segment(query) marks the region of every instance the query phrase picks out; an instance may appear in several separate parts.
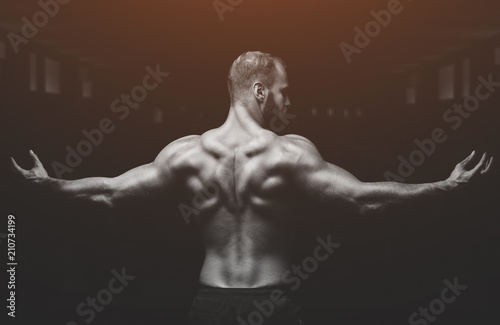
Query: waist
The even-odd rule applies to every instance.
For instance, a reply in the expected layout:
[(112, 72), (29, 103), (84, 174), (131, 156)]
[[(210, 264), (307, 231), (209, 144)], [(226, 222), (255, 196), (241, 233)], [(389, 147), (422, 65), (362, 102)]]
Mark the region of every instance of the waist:
[(263, 286), (262, 287), (248, 288), (234, 288), (216, 287), (200, 283), (198, 288), (197, 297), (204, 298), (220, 298), (235, 297), (246, 298), (244, 297), (253, 298), (264, 298), (268, 297), (272, 295), (284, 294), (288, 297), (292, 297), (295, 296), (294, 292), (289, 288), (291, 287), (284, 284)]
[(204, 285), (200, 285), (197, 295), (194, 299), (190, 314), (190, 324), (215, 324), (213, 320), (217, 320), (217, 324), (250, 324), (255, 323), (255, 317), (260, 317), (260, 324), (285, 324), (289, 325), (302, 324), (300, 320), (301, 309), (299, 300), (287, 286), (280, 285), (276, 286), (268, 286), (252, 288), (223, 288)]
[(284, 285), (284, 275), (290, 269), (291, 263), (287, 258), (280, 256), (267, 256), (256, 259), (248, 259), (240, 261), (232, 259), (226, 259), (208, 255), (207, 254), (201, 271), (199, 280), (200, 284), (210, 287), (223, 288), (246, 288), (279, 287)]

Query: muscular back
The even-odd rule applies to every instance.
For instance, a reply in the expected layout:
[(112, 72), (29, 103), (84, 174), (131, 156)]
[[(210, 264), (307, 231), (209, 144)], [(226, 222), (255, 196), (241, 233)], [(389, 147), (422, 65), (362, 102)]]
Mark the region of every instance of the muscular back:
[(205, 260), (200, 279), (202, 283), (222, 287), (249, 287), (276, 284), (281, 281), (280, 276), (290, 265), (290, 248), (295, 228), (292, 181), (289, 175), (293, 168), (295, 157), (289, 140), (266, 130), (260, 131), (256, 134), (231, 134), (216, 128), (200, 136), (192, 136), (179, 140), (177, 152), (170, 161), (172, 168), (181, 178), (181, 182), (187, 202), (199, 211), (193, 219), (201, 231), (206, 253)]

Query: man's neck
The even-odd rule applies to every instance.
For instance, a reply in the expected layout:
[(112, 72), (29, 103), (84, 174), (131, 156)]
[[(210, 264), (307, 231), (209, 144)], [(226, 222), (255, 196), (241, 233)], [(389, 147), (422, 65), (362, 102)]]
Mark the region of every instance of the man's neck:
[(222, 127), (232, 130), (236, 131), (236, 130), (251, 134), (259, 132), (263, 129), (265, 124), (264, 119), (259, 108), (257, 107), (246, 107), (240, 103), (236, 103), (231, 106), (229, 112), (228, 116)]

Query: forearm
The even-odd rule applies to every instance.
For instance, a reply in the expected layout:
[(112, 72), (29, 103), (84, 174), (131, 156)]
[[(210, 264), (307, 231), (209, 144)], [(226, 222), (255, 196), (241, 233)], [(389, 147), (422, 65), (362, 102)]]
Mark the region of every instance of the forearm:
[(94, 204), (107, 207), (117, 207), (141, 200), (165, 196), (170, 188), (169, 184), (175, 184), (174, 174), (167, 163), (175, 152), (167, 146), (158, 156), (154, 162), (134, 168), (116, 177), (111, 178), (99, 177), (94, 177), (75, 180), (61, 180), (49, 177), (38, 157), (30, 150), (30, 154), (34, 162), (34, 167), (28, 171), (20, 167), (12, 157), (11, 160), (11, 167), (22, 178), (20, 184), (28, 185), (28, 188), (37, 191), (42, 194), (49, 194), (59, 198), (76, 200), (85, 204)]
[(370, 214), (387, 211), (387, 210), (410, 205), (427, 202), (432, 199), (450, 193), (458, 187), (452, 182), (446, 180), (438, 182), (419, 184), (409, 184), (390, 182), (364, 183), (363, 189), (360, 193), (358, 198), (361, 210), (361, 214)]
[(62, 180), (48, 177), (48, 178), (33, 180), (32, 182), (35, 188), (47, 193), (55, 196), (58, 198), (74, 200), (84, 203), (89, 203), (99, 205), (108, 206), (112, 206), (111, 197), (111, 192), (109, 186), (109, 179), (102, 177), (94, 177), (75, 180)]

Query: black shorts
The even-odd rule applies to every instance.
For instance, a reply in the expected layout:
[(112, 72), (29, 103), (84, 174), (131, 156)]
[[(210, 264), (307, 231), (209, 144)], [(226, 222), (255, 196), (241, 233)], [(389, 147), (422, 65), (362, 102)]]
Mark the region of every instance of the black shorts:
[(302, 325), (300, 307), (295, 296), (286, 286), (274, 286), (255, 288), (220, 288), (200, 285), (197, 295), (193, 300), (192, 307), (189, 316), (189, 325), (286, 325)]

